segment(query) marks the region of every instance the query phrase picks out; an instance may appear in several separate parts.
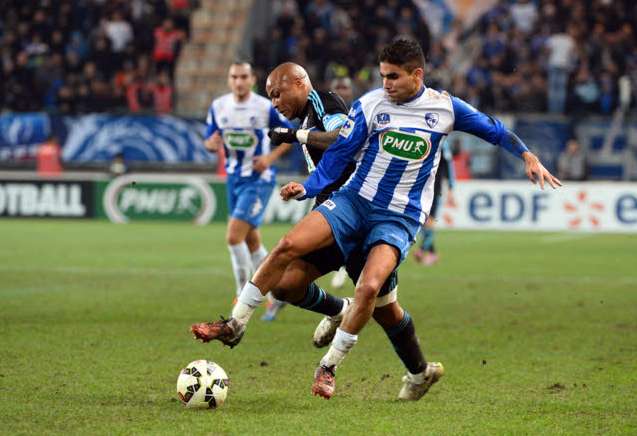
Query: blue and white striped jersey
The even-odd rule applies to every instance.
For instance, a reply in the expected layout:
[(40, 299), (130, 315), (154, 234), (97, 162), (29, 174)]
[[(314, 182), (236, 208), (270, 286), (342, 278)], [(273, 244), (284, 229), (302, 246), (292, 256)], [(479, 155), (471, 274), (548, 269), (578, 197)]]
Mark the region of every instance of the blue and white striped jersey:
[(260, 178), (266, 181), (274, 181), (275, 168), (271, 167), (259, 175), (253, 168), (253, 157), (270, 153), (271, 149), (271, 143), (267, 133), (269, 129), (280, 126), (291, 128), (292, 124), (280, 114), (276, 110), (268, 99), (251, 92), (247, 100), (238, 103), (231, 92), (213, 100), (208, 112), (207, 121), (206, 139), (219, 130), (222, 135), (226, 154), (226, 171), (229, 177), (235, 177), (248, 180)]
[(411, 100), (398, 104), (391, 102), (382, 89), (372, 91), (355, 101), (348, 115), (348, 121), (341, 129), (337, 141), (328, 148), (316, 169), (304, 183), (307, 195), (303, 198), (316, 196), (322, 188), (335, 180), (353, 158), (356, 162), (356, 169), (343, 188), (354, 191), (378, 207), (387, 209), (424, 223), (432, 205), (434, 182), (441, 154), (441, 142), (452, 131), (457, 130), (472, 134), (494, 144), (502, 144), (506, 131), (501, 121), (480, 112), (465, 102), (446, 93), (423, 87)]

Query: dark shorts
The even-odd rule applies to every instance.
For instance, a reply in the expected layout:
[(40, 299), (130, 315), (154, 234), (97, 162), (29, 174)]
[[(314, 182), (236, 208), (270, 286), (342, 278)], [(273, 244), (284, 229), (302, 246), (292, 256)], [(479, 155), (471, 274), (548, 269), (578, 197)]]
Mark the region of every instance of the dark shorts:
[[(356, 249), (352, 251), (346, 265), (341, 252), (336, 243), (309, 253), (301, 258), (303, 260), (315, 266), (322, 276), (330, 272), (336, 271), (345, 264), (347, 272), (354, 285), (356, 284), (364, 266), (367, 255), (362, 250)], [(394, 270), (383, 285), (378, 295), (380, 297), (387, 295), (390, 292), (398, 285), (398, 277), (397, 270)]]

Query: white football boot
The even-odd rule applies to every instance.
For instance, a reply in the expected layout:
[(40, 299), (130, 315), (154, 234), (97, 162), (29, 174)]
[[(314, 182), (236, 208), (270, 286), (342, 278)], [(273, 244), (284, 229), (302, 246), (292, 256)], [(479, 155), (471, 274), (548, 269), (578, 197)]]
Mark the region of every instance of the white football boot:
[(344, 306), (340, 313), (332, 317), (326, 316), (322, 319), (316, 328), (313, 337), (313, 343), (315, 347), (320, 348), (324, 347), (330, 344), (336, 333), (337, 328), (339, 327), (346, 311), (353, 302), (353, 298), (344, 298)]
[(417, 401), (425, 395), (432, 385), (439, 381), (439, 380), (444, 374), (444, 368), (441, 362), (428, 362), (424, 374), (424, 381), (417, 380), (418, 375), (414, 376), (408, 372), (402, 379), (403, 385), (398, 395), (398, 400), (413, 401)]

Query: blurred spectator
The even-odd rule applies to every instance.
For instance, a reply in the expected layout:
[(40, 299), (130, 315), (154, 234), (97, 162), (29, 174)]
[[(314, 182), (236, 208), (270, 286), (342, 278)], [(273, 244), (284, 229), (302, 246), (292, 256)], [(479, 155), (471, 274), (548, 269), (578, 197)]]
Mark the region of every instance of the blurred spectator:
[(564, 32), (552, 35), (546, 42), (546, 46), (549, 54), (548, 65), (548, 101), (549, 111), (555, 113), (562, 113), (566, 102), (568, 78), (573, 66), (575, 58), (575, 40), (573, 37), (575, 33), (574, 26), (570, 25), (567, 33)]
[(452, 152), (454, 169), (456, 180), (468, 180), (472, 179), (470, 162), (471, 160), (469, 152), (463, 149), (460, 139), (455, 138), (451, 146), (451, 150)]
[(116, 10), (112, 15), (110, 20), (106, 21), (104, 25), (105, 33), (111, 42), (113, 52), (118, 53), (122, 52), (125, 48), (133, 39), (133, 31), (131, 25), (125, 20), (120, 12)]
[(558, 177), (563, 180), (583, 181), (587, 179), (587, 174), (588, 168), (586, 156), (579, 143), (576, 139), (572, 139), (567, 142), (565, 150), (560, 155), (558, 159)]
[(158, 77), (156, 82), (152, 86), (154, 110), (158, 113), (167, 113), (172, 112), (173, 106), (173, 89), (170, 83), (170, 79), (167, 72), (163, 72)]
[(514, 23), (517, 28), (526, 34), (532, 31), (533, 28), (537, 19), (537, 8), (534, 2), (530, 0), (518, 0), (510, 7), (510, 12)]
[(153, 58), (156, 65), (157, 72), (166, 71), (172, 79), (175, 61), (178, 54), (180, 43), (184, 40), (185, 36), (182, 31), (175, 29), (172, 19), (168, 18), (163, 21), (162, 26), (155, 29), (154, 34), (155, 41), (153, 53)]
[(351, 106), (353, 99), (353, 93), (352, 82), (349, 77), (340, 77), (332, 80), (331, 84), (330, 89), (341, 97), (345, 102), (348, 107)]

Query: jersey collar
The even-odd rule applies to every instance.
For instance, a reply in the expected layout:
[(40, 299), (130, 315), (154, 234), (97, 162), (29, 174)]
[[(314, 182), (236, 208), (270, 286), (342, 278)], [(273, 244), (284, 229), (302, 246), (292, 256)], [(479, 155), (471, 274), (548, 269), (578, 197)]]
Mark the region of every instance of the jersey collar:
[(404, 102), (399, 103), (399, 105), (403, 105), (411, 102), (419, 98), (424, 92), (426, 88), (424, 85), (422, 85), (419, 91), (412, 97), (407, 100), (403, 101)]

